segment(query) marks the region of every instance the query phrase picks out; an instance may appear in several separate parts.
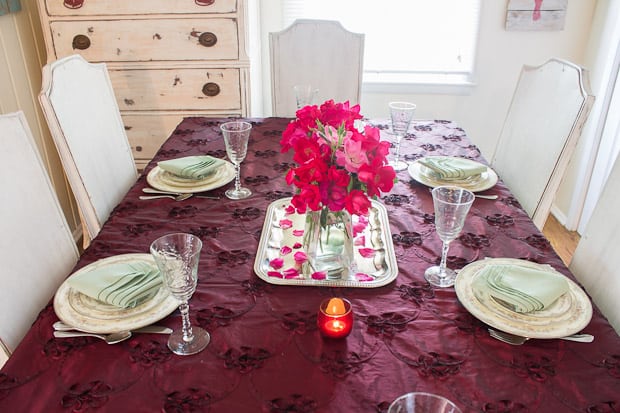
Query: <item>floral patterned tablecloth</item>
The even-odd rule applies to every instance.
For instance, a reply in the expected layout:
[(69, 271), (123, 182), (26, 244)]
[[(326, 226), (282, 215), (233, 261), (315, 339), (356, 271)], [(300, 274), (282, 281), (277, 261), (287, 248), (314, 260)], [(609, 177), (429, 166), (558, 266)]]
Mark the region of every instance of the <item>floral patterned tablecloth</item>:
[[(240, 201), (193, 198), (180, 202), (169, 199), (142, 201), (138, 199), (147, 183), (143, 174), (112, 214), (102, 230), (82, 256), (76, 269), (102, 258), (124, 253), (147, 253), (151, 241), (164, 234), (178, 231), (196, 233), (203, 241), (198, 288), (190, 303), (191, 320), (211, 332), (212, 341), (204, 352), (188, 357), (175, 356), (167, 349), (165, 335), (136, 334), (129, 340), (112, 346), (94, 338), (54, 339), (51, 326), (57, 319), (51, 304), (44, 308), (18, 349), (0, 372), (0, 412), (48, 412), (83, 411), (138, 412), (385, 412), (390, 402), (403, 393), (421, 391), (436, 393), (451, 399), (466, 412), (611, 412), (620, 411), (620, 339), (597, 309), (585, 332), (596, 336), (594, 343), (586, 344), (555, 340), (531, 340), (521, 346), (511, 346), (489, 338), (485, 325), (473, 317), (458, 300), (454, 288), (432, 288), (423, 278), (424, 269), (439, 261), (440, 242), (434, 231), (432, 199), (428, 188), (412, 180), (406, 171), (400, 172), (394, 189), (380, 200), (387, 208), (399, 271), (396, 281), (374, 289), (284, 286), (273, 285), (258, 278), (252, 270), (267, 206), (274, 200), (293, 195), (283, 180), (292, 156), (280, 153), (279, 141), (288, 118), (249, 119), (253, 125), (247, 158), (242, 166), (242, 181), (255, 195)], [(451, 243), (447, 265), (454, 269), (487, 257), (514, 257), (549, 264), (567, 276), (573, 277), (501, 181), (485, 193), (499, 195), (498, 200), (475, 200), (461, 236)], [(403, 141), (402, 152), (408, 162), (430, 154), (462, 156), (486, 163), (463, 130), (450, 121), (415, 121)], [(157, 161), (189, 155), (207, 154), (223, 158), (227, 157), (218, 125), (225, 119), (187, 118), (182, 122), (146, 169), (147, 174)], [(321, 338), (315, 322), (320, 301), (329, 296), (343, 296), (351, 301), (355, 315), (354, 330), (347, 339), (331, 341)], [(176, 311), (159, 323), (178, 329), (181, 317)], [(386, 139), (391, 139), (386, 124), (378, 123)], [(228, 186), (210, 192), (221, 196)]]

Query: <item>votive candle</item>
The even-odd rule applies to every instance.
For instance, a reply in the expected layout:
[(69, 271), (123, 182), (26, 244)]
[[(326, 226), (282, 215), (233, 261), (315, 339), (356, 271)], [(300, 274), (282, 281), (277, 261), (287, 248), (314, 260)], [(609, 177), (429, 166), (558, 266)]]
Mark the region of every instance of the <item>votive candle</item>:
[(318, 327), (323, 336), (331, 338), (343, 338), (349, 335), (353, 326), (353, 313), (351, 304), (347, 299), (335, 297), (323, 300), (320, 306), (317, 319)]

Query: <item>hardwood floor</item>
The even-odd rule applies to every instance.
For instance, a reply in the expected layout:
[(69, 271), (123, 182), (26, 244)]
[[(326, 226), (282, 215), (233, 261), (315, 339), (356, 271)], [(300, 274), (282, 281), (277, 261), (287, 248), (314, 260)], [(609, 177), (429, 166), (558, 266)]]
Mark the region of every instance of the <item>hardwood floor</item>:
[(580, 237), (578, 233), (573, 231), (569, 231), (561, 224), (557, 220), (554, 216), (550, 214), (543, 228), (543, 233), (550, 241), (553, 248), (563, 261), (565, 265), (569, 265), (571, 259)]

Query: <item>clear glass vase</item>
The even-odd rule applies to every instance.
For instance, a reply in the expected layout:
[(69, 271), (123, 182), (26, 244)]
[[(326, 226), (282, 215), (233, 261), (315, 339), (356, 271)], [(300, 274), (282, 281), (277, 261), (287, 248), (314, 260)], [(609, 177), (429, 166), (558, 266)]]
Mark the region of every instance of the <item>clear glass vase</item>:
[(338, 279), (347, 277), (354, 262), (353, 253), (353, 244), (352, 221), (350, 213), (346, 210), (332, 211), (326, 206), (316, 211), (307, 211), (304, 235), (304, 246), (312, 272), (325, 272), (327, 279)]

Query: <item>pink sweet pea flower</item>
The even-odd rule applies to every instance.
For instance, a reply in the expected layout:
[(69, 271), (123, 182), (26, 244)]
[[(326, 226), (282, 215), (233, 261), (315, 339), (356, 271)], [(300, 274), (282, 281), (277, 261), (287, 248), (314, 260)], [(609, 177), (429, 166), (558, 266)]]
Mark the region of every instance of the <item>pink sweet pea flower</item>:
[(272, 259), (269, 263), (270, 267), (271, 267), (274, 269), (279, 269), (283, 267), (284, 261), (282, 258), (274, 258), (276, 259)]
[(299, 273), (297, 269), (293, 268), (291, 268), (284, 270), (283, 273), (284, 278), (287, 279), (294, 278), (299, 276)]
[(286, 230), (284, 229), (288, 229), (292, 227), (293, 223), (290, 219), (283, 219), (279, 221), (280, 228)]
[(376, 253), (374, 249), (370, 248), (360, 248), (359, 251), (360, 255), (365, 258), (373, 258)]
[(326, 279), (327, 275), (326, 272), (320, 271), (318, 271), (311, 274), (311, 278), (315, 280), (322, 280)]
[(374, 278), (364, 273), (356, 273), (355, 276), (358, 281), (363, 282), (373, 281), (374, 279)]
[(297, 251), (293, 256), (296, 263), (301, 264), (307, 261), (307, 257), (306, 253), (302, 251)]

